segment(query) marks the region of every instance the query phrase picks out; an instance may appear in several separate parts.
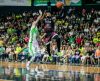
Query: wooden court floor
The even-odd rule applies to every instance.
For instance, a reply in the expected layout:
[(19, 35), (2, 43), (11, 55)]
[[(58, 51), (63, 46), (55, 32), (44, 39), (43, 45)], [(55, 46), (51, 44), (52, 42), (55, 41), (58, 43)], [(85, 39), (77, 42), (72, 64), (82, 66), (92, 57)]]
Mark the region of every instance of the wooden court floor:
[[(30, 68), (31, 67), (32, 68), (36, 68), (36, 66), (37, 66), (45, 71), (52, 70), (65, 71), (73, 71), (80, 72), (84, 71), (84, 73), (100, 73), (100, 67), (92, 66), (73, 66), (69, 65), (65, 64), (67, 65), (63, 65), (49, 64), (31, 64)], [(26, 68), (26, 63), (14, 62), (4, 62), (0, 61), (0, 67), (8, 67), (21, 68)]]
[[(99, 73), (100, 75), (100, 67), (94, 66), (83, 66), (79, 65), (81, 66), (67, 65), (68, 64), (64, 65), (62, 65), (58, 64), (60, 65), (54, 64), (36, 64), (32, 63), (30, 67), (32, 68), (36, 68), (38, 65), (38, 68), (43, 70), (44, 71), (54, 70), (61, 71), (69, 71), (78, 72), (82, 73), (80, 72), (88, 73), (92, 74), (92, 73), (94, 74), (97, 73), (95, 74)], [(7, 68), (5, 67), (19, 68), (26, 68), (26, 63), (16, 62), (4, 62), (0, 61), (0, 67)], [(0, 79), (0, 81), (14, 81), (12, 80), (8, 80)], [(98, 81), (98, 80), (97, 79), (97, 81)]]

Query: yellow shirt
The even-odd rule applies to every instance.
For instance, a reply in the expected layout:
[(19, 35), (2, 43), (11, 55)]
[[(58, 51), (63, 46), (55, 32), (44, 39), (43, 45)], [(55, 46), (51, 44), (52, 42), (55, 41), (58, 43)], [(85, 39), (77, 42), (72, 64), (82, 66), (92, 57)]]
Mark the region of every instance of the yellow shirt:
[(97, 35), (97, 37), (100, 37), (100, 32), (98, 32)]
[(21, 52), (22, 50), (22, 48), (20, 47), (16, 47), (16, 49), (15, 53), (17, 54)]
[(96, 38), (93, 38), (93, 42), (96, 43), (98, 42), (98, 38), (94, 37)]
[(16, 76), (20, 76), (21, 74), (18, 68), (16, 68), (15, 67), (14, 72)]
[(80, 55), (84, 55), (85, 53), (86, 52), (84, 47), (83, 47), (79, 49), (81, 53), (80, 54)]
[(5, 41), (0, 40), (0, 46), (3, 46), (4, 42)]

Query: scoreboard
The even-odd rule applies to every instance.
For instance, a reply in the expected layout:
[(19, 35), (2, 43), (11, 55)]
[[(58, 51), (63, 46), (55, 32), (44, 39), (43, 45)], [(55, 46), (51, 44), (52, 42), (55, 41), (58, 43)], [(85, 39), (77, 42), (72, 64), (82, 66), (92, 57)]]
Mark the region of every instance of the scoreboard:
[[(34, 6), (47, 6), (47, 3), (50, 1), (48, 0), (34, 0)], [(55, 0), (49, 0), (51, 1), (51, 5), (55, 5), (56, 1), (55, 3)]]
[(54, 6), (55, 5), (57, 1), (62, 1), (64, 4), (64, 6), (81, 6), (82, 2), (82, 0), (35, 0), (33, 2), (34, 7), (35, 6), (47, 6), (47, 3), (50, 1), (51, 2), (51, 6)]

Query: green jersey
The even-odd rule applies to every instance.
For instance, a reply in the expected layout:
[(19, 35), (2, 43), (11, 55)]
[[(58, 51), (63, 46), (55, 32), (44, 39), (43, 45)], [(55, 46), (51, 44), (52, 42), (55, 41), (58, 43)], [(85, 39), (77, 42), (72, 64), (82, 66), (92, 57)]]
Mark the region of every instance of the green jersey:
[(31, 28), (30, 33), (30, 37), (29, 42), (35, 42), (37, 38), (38, 32), (38, 31), (37, 27), (33, 27), (35, 28)]
[(38, 34), (38, 30), (37, 27), (33, 27), (35, 28), (31, 28), (30, 33), (29, 46), (29, 52), (31, 56), (37, 55), (35, 54), (40, 50), (39, 47), (37, 39)]

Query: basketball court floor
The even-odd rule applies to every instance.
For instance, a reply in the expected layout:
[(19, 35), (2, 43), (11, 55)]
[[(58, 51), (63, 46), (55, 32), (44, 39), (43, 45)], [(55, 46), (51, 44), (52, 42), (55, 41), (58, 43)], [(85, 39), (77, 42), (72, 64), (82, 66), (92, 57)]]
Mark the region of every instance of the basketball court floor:
[[(31, 64), (30, 68), (31, 66), (30, 72), (26, 70), (25, 65), (26, 67), (25, 63), (15, 62), (4, 62), (0, 61), (0, 81), (100, 81), (100, 67), (96, 66), (83, 66), (67, 65), (53, 64), (55, 65), (51, 64)], [(35, 70), (34, 72), (34, 68), (36, 68)]]

